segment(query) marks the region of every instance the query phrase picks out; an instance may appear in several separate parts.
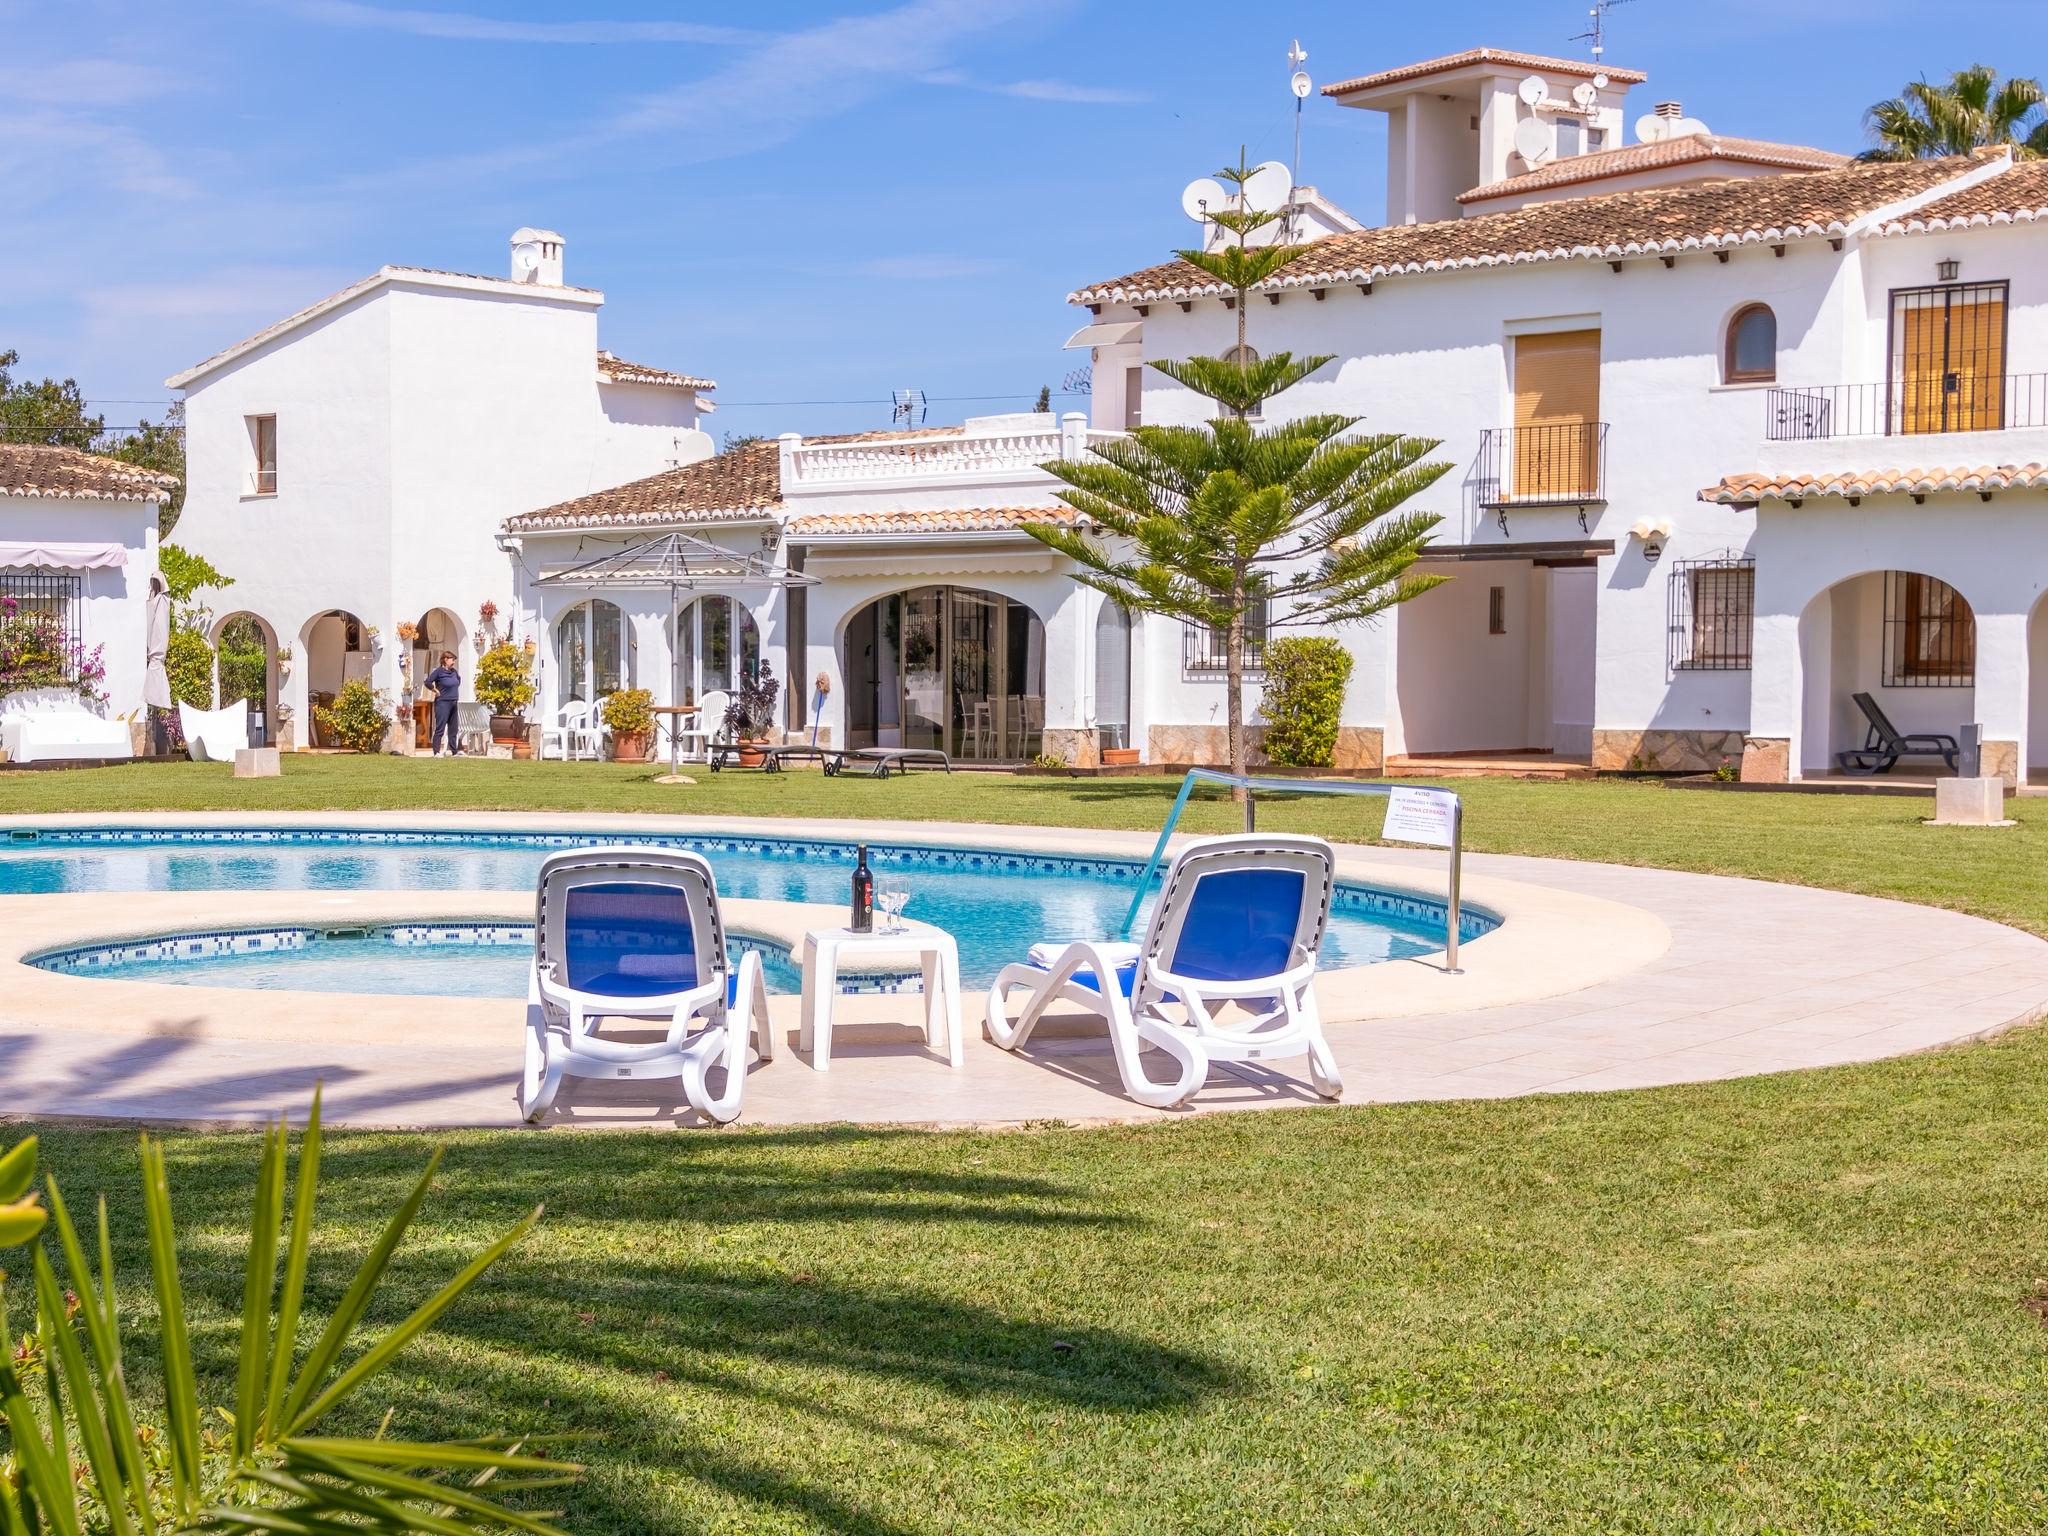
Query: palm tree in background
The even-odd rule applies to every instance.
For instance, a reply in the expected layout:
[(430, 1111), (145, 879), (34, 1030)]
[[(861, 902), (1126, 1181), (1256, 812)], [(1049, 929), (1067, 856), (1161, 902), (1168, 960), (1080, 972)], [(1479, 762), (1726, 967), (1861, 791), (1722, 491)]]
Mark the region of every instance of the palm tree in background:
[(1982, 64), (1956, 71), (1945, 85), (1922, 79), (1909, 83), (1900, 95), (1871, 105), (1864, 115), (1865, 129), (1875, 143), (1858, 157), (1864, 161), (1898, 161), (1966, 154), (1978, 148), (2010, 146), (2019, 158), (2048, 157), (2048, 116), (2042, 83), (2031, 77), (2012, 77), (2000, 82), (1996, 71)]

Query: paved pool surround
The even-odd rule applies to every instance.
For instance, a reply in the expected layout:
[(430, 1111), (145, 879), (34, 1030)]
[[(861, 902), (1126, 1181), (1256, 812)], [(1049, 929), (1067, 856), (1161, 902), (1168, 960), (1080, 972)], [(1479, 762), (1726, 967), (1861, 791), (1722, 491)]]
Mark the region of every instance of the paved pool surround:
[[(1463, 974), (1446, 974), (1441, 953), (1323, 973), (1316, 988), (1352, 1103), (1648, 1086), (1873, 1059), (1990, 1034), (2048, 1011), (2048, 943), (1983, 919), (1842, 893), (1620, 866), (1471, 854), (1464, 896), (1503, 922), (1462, 947)], [(370, 1126), (512, 1125), (525, 1008), (518, 1001), (244, 990), (139, 982), (37, 970), (23, 958), (49, 950), (179, 932), (270, 926), (531, 918), (531, 897), (523, 893), (254, 891), (0, 897), (0, 1114), (239, 1124), (300, 1107), (320, 1082), (331, 1121)], [(1101, 1029), (1079, 1022), (1042, 1031), (1023, 1057), (999, 1051), (979, 1035), (982, 993), (969, 992), (967, 1064), (955, 1071), (922, 1044), (913, 996), (844, 997), (831, 1074), (816, 1073), (796, 1047), (796, 999), (772, 1001), (779, 1056), (750, 1075), (742, 1124), (853, 1122), (975, 1126), (1153, 1120), (1183, 1114), (1322, 1103), (1290, 1067), (1219, 1066), (1189, 1111), (1153, 1111), (1123, 1099)], [(958, 845), (1144, 858), (1150, 836), (1089, 830), (649, 816), (351, 815), (0, 817), (0, 834), (16, 826), (291, 827), (738, 834)], [(661, 1084), (571, 1084), (551, 1124), (687, 1124)], [(1340, 846), (1340, 879), (1441, 898), (1445, 865), (1441, 853)], [(737, 900), (727, 903), (732, 928), (799, 948), (803, 929), (839, 921), (840, 908)]]

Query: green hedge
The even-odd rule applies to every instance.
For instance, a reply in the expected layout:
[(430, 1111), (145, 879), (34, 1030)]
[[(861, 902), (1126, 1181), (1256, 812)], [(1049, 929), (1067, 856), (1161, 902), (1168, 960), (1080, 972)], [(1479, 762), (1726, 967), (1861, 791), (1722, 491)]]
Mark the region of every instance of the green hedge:
[(1269, 643), (1265, 651), (1266, 680), (1260, 714), (1265, 724), (1261, 750), (1274, 763), (1303, 767), (1328, 767), (1334, 759), (1345, 689), (1354, 661), (1338, 639), (1307, 635)]
[(170, 635), (165, 657), (166, 674), (173, 700), (201, 709), (211, 709), (213, 705), (213, 680), (214, 652), (203, 636), (195, 630), (176, 629)]

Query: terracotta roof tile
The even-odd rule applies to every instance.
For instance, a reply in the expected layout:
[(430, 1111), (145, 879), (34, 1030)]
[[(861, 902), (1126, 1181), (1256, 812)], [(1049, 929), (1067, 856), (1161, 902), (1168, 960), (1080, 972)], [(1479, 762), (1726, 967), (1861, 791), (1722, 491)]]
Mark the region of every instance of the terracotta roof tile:
[(1073, 526), (1083, 522), (1081, 515), (1065, 504), (1025, 508), (923, 510), (811, 515), (793, 519), (787, 527), (791, 536), (913, 534), (1015, 531), (1028, 521)]
[(1481, 64), (1497, 64), (1520, 70), (1539, 69), (1588, 77), (1604, 72), (1612, 81), (1638, 85), (1648, 78), (1643, 72), (1584, 61), (1516, 51), (1481, 47), (1389, 69), (1324, 86), (1320, 94), (1333, 97)]
[(1958, 192), (1936, 200), (1886, 224), (1885, 235), (1939, 231), (1956, 228), (2048, 220), (2048, 159), (2015, 162), (2011, 168)]
[[(1856, 220), (1978, 169), (1981, 162), (1966, 156), (1898, 163), (1854, 164), (1835, 169), (1564, 199), (1465, 218), (1421, 224), (1387, 226), (1328, 236), (1309, 245), (1260, 290), (1366, 281), (1381, 277), (1551, 260), (1611, 259), (1836, 236)], [(1154, 302), (1226, 292), (1208, 274), (1184, 261), (1176, 260), (1076, 290), (1070, 303)]]
[(108, 457), (67, 447), (35, 444), (0, 444), (0, 494), (68, 499), (129, 500), (166, 504), (177, 484), (175, 477)]
[(503, 525), (508, 532), (537, 532), (588, 527), (754, 522), (765, 520), (780, 503), (780, 446), (775, 440), (750, 443), (643, 479), (514, 516)]
[(1882, 494), (1928, 494), (1942, 492), (1983, 492), (2012, 489), (2048, 488), (2048, 466), (2037, 462), (2019, 465), (1905, 468), (1813, 474), (1754, 473), (1729, 476), (1699, 492), (1699, 500), (1725, 505), (1750, 506), (1763, 499), (1786, 500), (1854, 497)]
[(714, 381), (651, 366), (627, 361), (604, 349), (599, 349), (596, 356), (600, 381), (616, 383), (650, 385), (695, 391), (717, 389)]
[(1833, 169), (1852, 163), (1848, 155), (1816, 148), (1703, 133), (1662, 141), (1561, 158), (1527, 172), (1469, 190), (1459, 195), (1459, 203), (1472, 203), (1698, 162), (1723, 161), (1800, 170)]
[[(539, 532), (593, 527), (760, 522), (780, 509), (780, 443), (766, 438), (652, 476), (512, 517), (503, 525), (508, 532)], [(962, 436), (964, 427), (954, 425), (904, 430), (884, 430), (805, 437), (806, 445), (916, 440)]]

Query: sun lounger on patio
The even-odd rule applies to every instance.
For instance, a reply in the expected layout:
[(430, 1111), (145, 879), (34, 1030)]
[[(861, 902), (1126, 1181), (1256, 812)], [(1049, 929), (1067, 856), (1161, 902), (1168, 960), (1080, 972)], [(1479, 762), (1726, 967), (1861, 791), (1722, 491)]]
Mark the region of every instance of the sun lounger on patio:
[[(1333, 889), (1333, 856), (1328, 843), (1309, 837), (1242, 835), (1204, 839), (1191, 844), (1172, 861), (1142, 944), (1136, 946), (1090, 942), (1035, 946), (1027, 960), (1004, 968), (989, 995), (986, 1024), (994, 1044), (1013, 1051), (1023, 1047), (1048, 1006), (1060, 1001), (1104, 1018), (1125, 1090), (1138, 1102), (1164, 1109), (1185, 1103), (1205, 1082), (1212, 1061), (1250, 1061), (1306, 1055), (1316, 1092), (1331, 1099), (1342, 1094), (1341, 1076), (1321, 1029), (1312, 984)], [(1157, 1047), (1177, 1065), (1177, 1075), (1164, 1083), (1148, 1075), (1142, 1056), (1145, 1046)], [(1027, 993), (1024, 1009), (1013, 1025), (1008, 1000), (1016, 989)], [(1242, 1013), (1219, 1019), (1218, 1009), (1233, 1005)]]
[[(701, 856), (687, 851), (617, 847), (571, 850), (548, 857), (539, 876), (525, 1063), (518, 1098), (526, 1119), (538, 1120), (550, 1109), (566, 1076), (612, 1080), (679, 1078), (690, 1106), (715, 1121), (730, 1121), (739, 1114), (746, 1075), (750, 1032), (762, 1061), (774, 1056), (760, 956), (750, 949), (734, 967), (728, 958), (718, 896), (710, 867)], [(665, 1027), (659, 1038), (633, 1041), (600, 1032), (600, 1024), (614, 1020), (652, 1021)], [(723, 1084), (714, 1096), (706, 1079), (713, 1068), (723, 1068)]]
[(892, 770), (906, 773), (912, 765), (928, 768), (937, 767), (950, 774), (952, 769), (949, 755), (940, 749), (912, 747), (879, 747), (854, 748), (841, 754), (837, 765), (827, 764), (827, 773), (844, 771), (850, 766), (866, 766), (871, 777), (886, 778)]
[(1853, 698), (1868, 722), (1869, 730), (1864, 747), (1836, 753), (1837, 766), (1842, 773), (1888, 773), (1904, 756), (1939, 756), (1951, 771), (1956, 770), (1959, 746), (1955, 736), (1938, 733), (1900, 733), (1869, 693), (1855, 693)]

